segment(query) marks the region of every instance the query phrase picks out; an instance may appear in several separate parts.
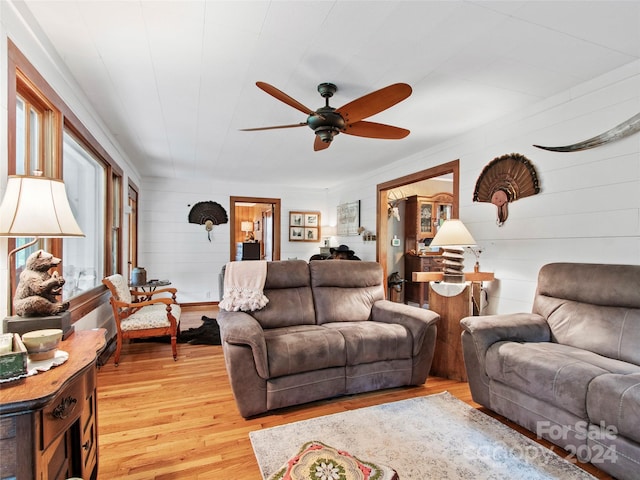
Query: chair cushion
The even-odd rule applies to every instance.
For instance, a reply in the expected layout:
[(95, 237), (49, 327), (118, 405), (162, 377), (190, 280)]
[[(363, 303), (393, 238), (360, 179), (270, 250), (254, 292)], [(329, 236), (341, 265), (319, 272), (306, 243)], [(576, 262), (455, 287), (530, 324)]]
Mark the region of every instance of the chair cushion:
[(114, 274), (105, 278), (115, 287), (117, 298), (117, 300), (127, 303), (132, 303), (132, 296), (127, 282), (124, 277), (120, 274)]
[[(125, 319), (121, 321), (120, 326), (123, 331), (140, 330), (154, 328), (167, 328), (171, 325), (167, 316), (166, 305), (160, 303), (158, 304), (146, 306), (140, 309)], [(176, 319), (178, 325), (181, 311), (180, 306), (176, 304), (171, 304), (171, 313)]]
[(612, 433), (618, 433), (635, 441), (640, 442), (640, 402), (640, 373), (623, 375), (619, 374), (605, 374), (594, 379), (589, 386), (587, 401), (587, 409), (591, 423), (609, 427), (613, 426), (616, 430)]
[(413, 341), (412, 336), (408, 330), (401, 325), (369, 321), (360, 322), (335, 322), (324, 324), (327, 329), (338, 331), (345, 338), (346, 352), (346, 365), (350, 366), (389, 360), (412, 358)]
[(323, 327), (315, 325), (301, 325), (299, 326), (285, 327), (265, 330), (264, 332), (267, 349), (268, 365), (270, 378), (345, 365), (345, 342), (340, 332), (328, 330)]
[(488, 349), (486, 357), (486, 372), (491, 379), (508, 385), (539, 399), (560, 407), (582, 418), (587, 418), (586, 401), (588, 385), (598, 376), (612, 372), (627, 373), (638, 371), (640, 367), (604, 357), (591, 352), (565, 345), (550, 342), (532, 343), (522, 343), (507, 341), (495, 343)]

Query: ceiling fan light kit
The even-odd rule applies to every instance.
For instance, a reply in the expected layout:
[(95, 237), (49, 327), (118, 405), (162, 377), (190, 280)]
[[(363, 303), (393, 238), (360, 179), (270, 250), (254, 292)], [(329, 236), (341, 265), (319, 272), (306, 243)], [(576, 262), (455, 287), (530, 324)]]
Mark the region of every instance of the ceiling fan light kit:
[(329, 106), (329, 100), (337, 90), (337, 85), (327, 82), (319, 84), (317, 88), (319, 93), (325, 100), (325, 106), (313, 111), (277, 88), (264, 82), (255, 82), (258, 87), (275, 98), (292, 107), (308, 115), (307, 121), (296, 124), (244, 129), (242, 131), (253, 131), (307, 126), (313, 130), (316, 136), (314, 143), (314, 150), (319, 151), (329, 147), (334, 137), (340, 133), (363, 137), (385, 139), (400, 139), (406, 137), (411, 131), (393, 126), (362, 120), (389, 108), (410, 96), (413, 91), (409, 85), (402, 83), (393, 84), (356, 99), (337, 109)]

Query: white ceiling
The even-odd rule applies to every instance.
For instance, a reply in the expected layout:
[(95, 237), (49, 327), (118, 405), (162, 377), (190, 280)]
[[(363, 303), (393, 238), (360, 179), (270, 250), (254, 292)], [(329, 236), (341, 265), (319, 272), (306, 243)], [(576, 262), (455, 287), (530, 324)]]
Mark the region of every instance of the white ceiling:
[[(143, 176), (265, 182), (313, 187), (328, 187), (413, 154), (640, 58), (640, 1), (275, 1), (25, 0), (27, 6), (115, 138)], [(390, 84), (402, 81), (411, 85), (414, 93), (401, 103), (368, 119), (409, 129), (412, 133), (404, 140), (379, 140), (339, 134), (327, 150), (313, 152), (314, 133), (306, 127), (243, 133), (238, 129), (305, 122), (305, 115), (256, 88), (255, 81), (268, 82), (314, 110), (325, 104), (316, 89), (320, 82), (334, 82), (339, 89), (329, 103), (335, 107)]]

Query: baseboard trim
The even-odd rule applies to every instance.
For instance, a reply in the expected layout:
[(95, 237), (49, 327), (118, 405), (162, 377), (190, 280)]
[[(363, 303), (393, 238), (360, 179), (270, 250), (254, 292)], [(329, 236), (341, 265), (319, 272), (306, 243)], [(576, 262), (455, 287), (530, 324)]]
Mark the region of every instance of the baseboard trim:
[(199, 310), (207, 310), (212, 307), (216, 307), (219, 303), (220, 302), (216, 301), (212, 302), (200, 302), (184, 303), (180, 303), (181, 310), (192, 310), (190, 311)]

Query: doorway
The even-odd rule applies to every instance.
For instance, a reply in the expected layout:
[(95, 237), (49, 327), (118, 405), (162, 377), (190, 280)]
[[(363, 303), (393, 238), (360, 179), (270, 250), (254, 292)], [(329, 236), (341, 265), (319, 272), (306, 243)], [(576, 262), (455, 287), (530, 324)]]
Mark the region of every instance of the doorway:
[(388, 255), (388, 248), (391, 244), (391, 239), (388, 227), (388, 205), (390, 200), (388, 195), (391, 190), (398, 189), (405, 186), (426, 180), (448, 175), (452, 176), (452, 184), (453, 202), (451, 218), (459, 218), (459, 160), (455, 160), (450, 162), (411, 174), (377, 185), (377, 223), (376, 228), (378, 235), (376, 258), (377, 262), (383, 267), (384, 279), (389, 276), (387, 263)]
[(242, 260), (242, 249), (244, 243), (252, 243), (251, 247), (255, 247), (258, 252), (257, 257), (267, 260), (280, 260), (281, 224), (281, 216), (280, 199), (271, 198), (230, 196), (230, 261)]

